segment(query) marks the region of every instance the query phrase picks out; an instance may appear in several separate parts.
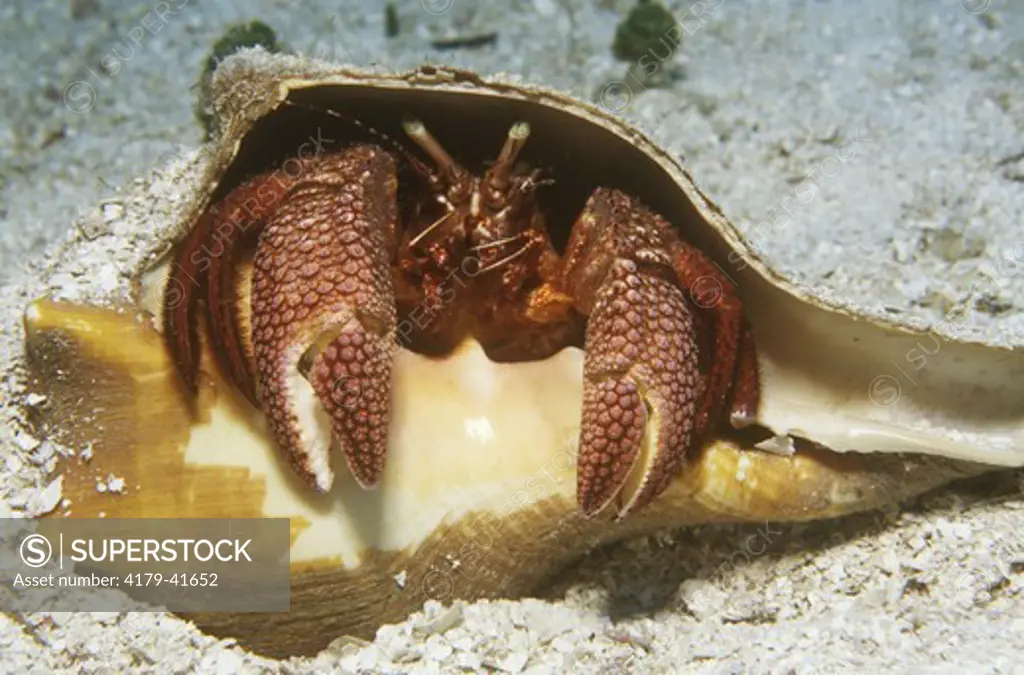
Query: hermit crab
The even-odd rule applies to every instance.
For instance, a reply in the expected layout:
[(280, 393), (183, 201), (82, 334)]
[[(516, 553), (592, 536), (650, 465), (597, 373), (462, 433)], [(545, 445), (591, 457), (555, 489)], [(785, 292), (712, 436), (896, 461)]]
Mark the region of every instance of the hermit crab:
[[(812, 520), (873, 508), (994, 467), (1024, 465), (1024, 351), (955, 337), (852, 310), (781, 276), (751, 248), (672, 155), (609, 112), (553, 91), (437, 66), (400, 74), (373, 72), (255, 51), (226, 61), (213, 80), (222, 134), (198, 161), (187, 202), (172, 218), (148, 222), (124, 297), (88, 303), (42, 298), (25, 310), (26, 358), (36, 390), (50, 402), (31, 417), (42, 433), (93, 450), (91, 464), (66, 463), (64, 489), (77, 515), (289, 517), (292, 525), (292, 609), (287, 615), (192, 614), (198, 625), (269, 654), (311, 653), (343, 633), (365, 636), (432, 599), (520, 597), (594, 545), (660, 529), (711, 522)], [(96, 495), (94, 475), (110, 470), (134, 488), (114, 498)], [(901, 376), (921, 348), (930, 356), (902, 391)], [(340, 445), (351, 471), (331, 473), (331, 444)]]
[[(248, 400), (262, 408), (272, 436), (302, 478), (324, 493), (334, 482), (328, 459), (331, 440), (306, 408), (310, 384), (357, 481), (365, 487), (377, 485), (383, 470), (392, 416), (391, 378), (396, 336), (409, 349), (449, 353), (468, 337), (476, 340), (490, 357), (506, 361), (538, 360), (574, 344), (585, 320), (584, 392), (577, 470), (578, 498), (583, 514), (591, 517), (618, 496), (620, 517), (652, 501), (675, 477), (684, 458), (730, 401), (736, 418), (753, 419), (758, 391), (755, 346), (730, 278), (676, 232), (664, 218), (620, 191), (599, 186), (590, 196), (571, 230), (563, 258), (555, 251), (547, 228), (555, 226), (539, 203), (540, 169), (517, 170), (515, 164), (530, 135), (526, 121), (513, 124), (494, 163), (479, 177), (460, 165), (418, 120), (405, 122), (405, 133), (436, 163), (435, 169), (407, 155), (420, 184), (399, 185), (396, 158), (376, 145), (352, 144), (295, 161), (290, 171), (276, 169), (247, 180), (204, 213), (175, 257), (165, 293), (164, 327), (168, 346), (190, 391), (196, 392), (198, 298), (205, 287), (207, 324), (218, 363)], [(235, 277), (243, 234), (256, 241), (248, 289), (238, 293)], [(633, 472), (638, 476), (624, 497), (621, 491)], [(719, 292), (702, 299), (700, 286)]]

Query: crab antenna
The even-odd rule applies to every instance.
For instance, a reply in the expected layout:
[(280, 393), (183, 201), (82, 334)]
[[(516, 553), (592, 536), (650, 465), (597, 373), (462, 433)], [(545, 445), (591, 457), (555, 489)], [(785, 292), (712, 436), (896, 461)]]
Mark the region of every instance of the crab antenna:
[(533, 242), (527, 242), (514, 253), (483, 268), (478, 270), (476, 274), (480, 274), (492, 271), (520, 257), (528, 252), (533, 247)]
[(525, 236), (526, 232), (520, 232), (520, 233), (507, 237), (489, 242), (479, 244), (469, 249), (471, 251), (477, 252), (489, 249), (490, 248), (499, 247), (518, 240)]
[(429, 226), (419, 233), (411, 240), (406, 244), (410, 247), (416, 246), (421, 240), (447, 220), (456, 212), (453, 211), (448, 211)]
[(509, 131), (504, 145), (495, 163), (488, 171), (485, 178), (487, 184), (499, 189), (507, 188), (511, 171), (517, 157), (526, 143), (530, 133), (530, 128), (528, 122), (520, 121), (512, 125)]
[(443, 148), (439, 142), (433, 137), (420, 120), (414, 119), (408, 119), (403, 122), (403, 129), (410, 138), (431, 157), (448, 179), (453, 181), (466, 173)]
[(365, 131), (393, 151), (399, 154), (413, 165), (416, 170), (425, 173), (429, 173), (423, 164), (407, 149), (390, 136), (363, 122), (353, 117), (344, 115), (334, 110), (327, 108), (322, 108), (285, 99), (284, 104), (320, 113), (324, 113)]

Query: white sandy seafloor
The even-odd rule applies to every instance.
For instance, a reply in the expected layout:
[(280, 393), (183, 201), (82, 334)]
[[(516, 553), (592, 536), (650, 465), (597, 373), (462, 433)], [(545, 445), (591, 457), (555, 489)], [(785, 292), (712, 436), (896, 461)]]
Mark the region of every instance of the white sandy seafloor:
[[(63, 238), (71, 222), (99, 225), (117, 215), (96, 206), (200, 141), (191, 90), (206, 52), (227, 23), (258, 17), (274, 26), (285, 43), (298, 52), (354, 63), (406, 68), (428, 61), (453, 63), (485, 72), (505, 71), (593, 98), (655, 131), (683, 156), (698, 182), (780, 269), (873, 313), (882, 311), (1020, 346), (1024, 338), (1024, 3), (994, 0), (879, 1), (683, 0), (669, 5), (687, 27), (662, 89), (645, 90), (609, 52), (614, 26), (632, 3), (607, 0), (488, 2), (413, 0), (398, 2), (402, 35), (385, 40), (381, 4), (356, 1), (169, 2), (179, 10), (163, 23), (145, 18), (155, 2), (13, 0), (1, 5), (0, 276), (13, 284), (0, 292), (4, 327), (13, 327), (38, 278), (44, 248)], [(0, 672), (564, 672), (1023, 672), (1024, 484), (1019, 473), (1003, 472), (893, 510), (816, 525), (698, 528), (594, 552), (538, 600), (437, 607), (380, 631), (374, 644), (342, 643), (315, 658), (273, 663), (208, 637), (171, 615), (107, 613), (0, 615)], [(47, 511), (59, 499), (31, 442), (12, 443), (11, 406), (3, 406), (0, 516)], [(442, 53), (430, 47), (433, 36), (499, 32), (495, 46)], [(151, 189), (152, 209), (171, 202), (182, 192), (160, 173)], [(14, 333), (0, 336), (0, 363), (9, 363), (19, 347)], [(0, 382), (0, 404), (25, 395), (14, 377)], [(117, 49), (115, 73), (100, 69)]]

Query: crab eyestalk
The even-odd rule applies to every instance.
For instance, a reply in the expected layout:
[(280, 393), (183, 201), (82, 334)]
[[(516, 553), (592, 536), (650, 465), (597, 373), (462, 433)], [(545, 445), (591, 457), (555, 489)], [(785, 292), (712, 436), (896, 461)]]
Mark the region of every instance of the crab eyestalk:
[(526, 143), (530, 134), (530, 128), (528, 123), (523, 120), (512, 125), (509, 130), (504, 144), (494, 165), (486, 172), (483, 182), (490, 190), (488, 197), (492, 197), (492, 205), (496, 205), (497, 200), (511, 187), (511, 175), (515, 162)]
[(415, 119), (406, 119), (403, 123), (403, 128), (408, 137), (421, 148), (434, 162), (441, 171), (442, 175), (449, 184), (455, 184), (464, 178), (467, 174), (466, 170), (459, 165), (445, 150), (441, 144), (426, 128), (422, 121)]
[(364, 487), (376, 486), (383, 471), (391, 413), (392, 336), (397, 322), (390, 264), (395, 242), (396, 173), (393, 159), (375, 146), (353, 146), (338, 154), (326, 156), (294, 186), (262, 231), (254, 259), (252, 282), (252, 344), (260, 386), (260, 398), (271, 434), (298, 474), (322, 492), (331, 489), (334, 477), (328, 460), (332, 442), (321, 415), (326, 412), (334, 438), (342, 448), (353, 476)]

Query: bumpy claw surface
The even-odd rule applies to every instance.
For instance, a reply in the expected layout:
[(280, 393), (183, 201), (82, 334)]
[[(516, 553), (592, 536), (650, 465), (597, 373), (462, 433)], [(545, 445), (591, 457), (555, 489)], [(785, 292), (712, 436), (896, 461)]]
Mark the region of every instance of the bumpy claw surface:
[(352, 474), (363, 487), (371, 487), (377, 484), (383, 471), (391, 409), (390, 387), (392, 367), (391, 336), (367, 328), (353, 318), (314, 359), (311, 371), (307, 375), (319, 400), (332, 421), (332, 430), (344, 451)]
[(330, 436), (315, 417), (316, 406), (305, 400), (314, 394), (331, 420), (331, 425), (356, 479), (365, 487), (376, 485), (382, 472), (391, 413), (390, 387), (392, 354), (388, 344), (397, 322), (390, 266), (395, 237), (396, 176), (392, 157), (372, 146), (354, 146), (341, 153), (324, 157), (298, 182), (269, 221), (257, 245), (252, 282), (252, 340), (260, 386), (260, 398), (272, 435), (297, 472), (320, 491), (330, 490), (334, 477), (329, 465)]
[[(654, 500), (679, 472), (688, 453), (701, 443), (711, 425), (728, 409), (733, 423), (742, 424), (753, 417), (760, 395), (753, 335), (742, 316), (742, 307), (730, 279), (699, 251), (681, 240), (665, 219), (618, 190), (596, 189), (573, 228), (558, 283), (573, 299), (578, 310), (587, 316), (584, 397), (578, 458), (577, 499), (584, 516), (593, 516), (615, 501), (620, 519)], [(712, 328), (711, 341), (703, 336), (708, 327)]]
[(592, 517), (619, 496), (618, 515), (619, 519), (649, 503), (675, 477), (694, 438), (694, 424), (698, 403), (704, 392), (704, 382), (698, 367), (695, 319), (680, 288), (658, 277), (642, 273), (635, 262), (623, 258), (613, 262), (606, 280), (600, 287), (588, 322), (584, 371), (584, 395), (576, 488), (582, 514)]
[[(243, 241), (257, 235), (295, 182), (295, 178), (275, 172), (258, 176), (235, 189), (201, 216), (182, 246), (178, 248), (168, 279), (163, 308), (163, 322), (165, 343), (186, 388), (193, 396), (198, 390), (200, 344), (196, 318), (202, 287), (206, 287), (205, 312), (213, 354), (221, 369), (252, 404), (258, 406), (257, 386), (239, 326), (238, 297), (235, 281), (235, 267), (237, 250)], [(313, 164), (308, 160), (302, 160), (298, 176), (308, 172)]]

